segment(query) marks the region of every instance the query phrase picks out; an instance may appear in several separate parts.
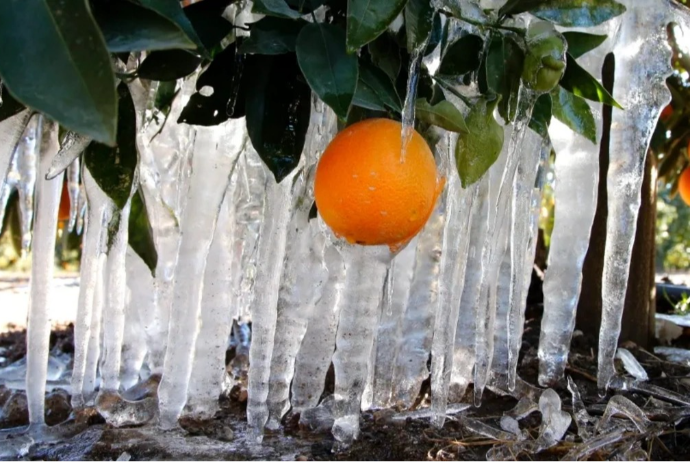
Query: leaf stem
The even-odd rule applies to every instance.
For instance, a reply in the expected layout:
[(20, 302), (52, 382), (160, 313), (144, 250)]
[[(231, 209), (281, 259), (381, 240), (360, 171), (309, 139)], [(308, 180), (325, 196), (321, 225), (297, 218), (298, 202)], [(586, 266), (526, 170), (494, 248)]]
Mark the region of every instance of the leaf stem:
[(460, 14), (455, 14), (449, 11), (444, 10), (440, 8), (439, 12), (447, 16), (454, 17), (469, 24), (474, 25), (480, 27), (486, 27), (490, 28), (510, 31), (522, 36), (524, 36), (525, 30), (517, 27), (505, 26), (497, 23), (491, 24), (478, 21), (465, 17)]

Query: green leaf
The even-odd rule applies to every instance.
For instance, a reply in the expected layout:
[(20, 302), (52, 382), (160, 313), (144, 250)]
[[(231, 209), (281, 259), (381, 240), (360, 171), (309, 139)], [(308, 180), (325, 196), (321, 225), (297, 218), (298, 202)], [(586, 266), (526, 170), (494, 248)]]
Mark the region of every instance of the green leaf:
[(373, 63), (379, 68), (384, 71), (391, 81), (395, 82), (400, 72), (401, 64), (400, 49), (389, 34), (384, 33), (368, 45), (368, 50)]
[(264, 162), (274, 175), (277, 182), (282, 181), (298, 164), (303, 149), (310, 118), (311, 106), (311, 90), (304, 82), (294, 54), (274, 55), (276, 56), (254, 55), (248, 57), (245, 72), (247, 76), (246, 113), (247, 130), (252, 144)]
[(577, 133), (596, 144), (596, 128), (595, 121), (588, 103), (583, 99), (571, 93), (559, 86), (551, 92), (553, 116)]
[(138, 76), (140, 78), (159, 81), (173, 81), (186, 76), (194, 72), (201, 62), (201, 58), (183, 50), (164, 50), (149, 53), (137, 70)]
[(518, 101), (518, 94), (524, 59), (524, 51), (511, 36), (496, 34), (491, 39), (486, 60), (486, 80), (488, 89), (502, 97), (498, 107), (500, 115), (507, 122), (511, 122), (515, 119)]
[(140, 189), (132, 197), (128, 226), (128, 243), (136, 253), (140, 256), (151, 272), (152, 276), (155, 276), (155, 270), (157, 265), (158, 257), (153, 237), (152, 228), (148, 216), (143, 196)]
[(360, 81), (363, 82), (373, 90), (383, 104), (391, 109), (400, 113), (402, 110), (402, 103), (400, 97), (397, 92), (394, 85), (385, 73), (385, 72), (366, 61), (360, 59), (359, 75)]
[(136, 114), (134, 104), (126, 83), (121, 83), (117, 88), (118, 97), (118, 113), (117, 147), (111, 147), (95, 142), (90, 143), (84, 152), (84, 163), (99, 186), (113, 201), (118, 208), (122, 209), (126, 204), (133, 191), (134, 181), (138, 160), (138, 153), (136, 145)]
[[(178, 119), (178, 123), (185, 123), (193, 125), (211, 126), (219, 124), (231, 118), (243, 117), (245, 104), (239, 99), (245, 94), (241, 91), (243, 55), (236, 54), (236, 44), (233, 43), (215, 57), (209, 66), (199, 77), (196, 84), (197, 92), (193, 94)], [(205, 95), (209, 89), (213, 89), (209, 97)], [(203, 93), (200, 91), (207, 87)]]
[(527, 11), (542, 19), (547, 20), (559, 25), (569, 27), (591, 27), (602, 23), (625, 12), (626, 8), (621, 4), (613, 0), (509, 0), (499, 11), (500, 15), (508, 14), (513, 15)]
[(400, 13), (405, 5), (406, 0), (348, 0), (347, 15), (347, 48), (350, 53), (354, 53), (361, 47), (372, 41), (382, 34), (386, 29)]
[(6, 119), (15, 115), (25, 109), (25, 106), (14, 98), (4, 87), (0, 82), (0, 122)]
[(222, 16), (228, 5), (237, 0), (205, 0), (191, 4), (183, 9), (184, 13), (188, 18), (206, 50), (211, 50), (220, 44), (223, 38), (227, 37), (233, 30), (233, 24)]
[(239, 53), (249, 53), (273, 55), (294, 52), (296, 48), (296, 43), (297, 37), (304, 26), (309, 23), (303, 20), (289, 20), (268, 16), (253, 24), (249, 25), (251, 32), (249, 38), (243, 42), (239, 49)]
[(67, 128), (107, 144), (115, 144), (117, 114), (117, 101), (114, 76), (111, 70), (111, 61), (103, 39), (85, 1), (35, 0), (2, 0), (0, 6), (0, 76), (15, 98), (30, 107), (44, 113)]
[(157, 13), (177, 26), (194, 43), (201, 54), (207, 57), (211, 57), (205, 47), (188, 18), (183, 11), (180, 0), (136, 0), (143, 6)]
[(438, 126), (448, 131), (457, 132), (468, 133), (469, 131), (464, 118), (462, 114), (453, 104), (446, 100), (441, 101), (433, 106), (430, 105), (426, 99), (421, 98), (416, 100), (415, 105), (415, 112), (417, 117), (424, 122)]
[(92, 11), (107, 44), (108, 51), (115, 53), (135, 51), (146, 51), (170, 49), (194, 49), (195, 45), (180, 28), (155, 12), (141, 6), (125, 1), (114, 1), (110, 2), (93, 2)]
[(153, 106), (165, 114), (169, 114), (173, 102), (178, 93), (176, 90), (176, 81), (161, 81), (158, 86)]
[(501, 96), (499, 96), (492, 99), (480, 98), (470, 111), (466, 118), (466, 123), (469, 130), (469, 134), (459, 136), (455, 153), (457, 166), (463, 189), (477, 181), (484, 175), (499, 156), (504, 142), (504, 130), (497, 122), (493, 116), (493, 112)]
[(590, 74), (578, 64), (572, 56), (567, 55), (567, 65), (565, 73), (560, 82), (560, 86), (574, 94), (583, 98), (597, 102), (601, 102), (608, 105), (623, 109), (613, 98), (607, 90)]
[(535, 104), (533, 110), (531, 119), (528, 126), (543, 138), (548, 137), (548, 127), (549, 127), (552, 114), (552, 100), (549, 93), (540, 95)]
[(254, 13), (258, 13), (276, 17), (291, 19), (296, 19), (301, 17), (300, 13), (290, 8), (285, 0), (255, 0), (252, 11)]
[(385, 111), (386, 109), (383, 103), (371, 87), (369, 87), (361, 78), (358, 82), (354, 97), (353, 98), (352, 104), (359, 107), (376, 111)]
[(315, 10), (325, 3), (325, 0), (286, 0), (289, 6), (293, 9), (303, 14), (308, 14)]
[(343, 30), (333, 25), (318, 23), (313, 23), (304, 27), (298, 36), (296, 49), (298, 62), (303, 74), (313, 91), (327, 104), (333, 109), (339, 118), (345, 119), (356, 89), (358, 78), (358, 58), (345, 52), (345, 34)]
[(407, 50), (411, 53), (425, 43), (429, 37), (433, 27), (435, 11), (430, 0), (408, 0), (404, 10), (405, 23), (407, 40)]
[(582, 32), (572, 31), (564, 32), (561, 34), (566, 38), (568, 45), (567, 52), (574, 58), (578, 58), (588, 52), (596, 48), (606, 40), (607, 35), (602, 35), (590, 34)]
[(439, 74), (450, 76), (459, 76), (475, 70), (479, 67), (484, 43), (481, 37), (470, 34), (462, 37), (448, 45), (440, 64), (439, 70)]

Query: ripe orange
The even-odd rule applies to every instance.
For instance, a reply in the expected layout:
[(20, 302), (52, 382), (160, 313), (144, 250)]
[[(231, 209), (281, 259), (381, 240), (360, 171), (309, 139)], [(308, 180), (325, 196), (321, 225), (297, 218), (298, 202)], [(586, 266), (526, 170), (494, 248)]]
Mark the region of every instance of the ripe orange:
[(444, 182), (439, 180), (433, 155), (424, 139), (415, 130), (408, 145), (404, 161), (401, 157), (401, 123), (387, 119), (369, 119), (352, 125), (340, 132), (327, 147), (318, 164), (315, 177), (315, 200), (320, 215), (337, 236), (345, 238), (348, 242), (365, 245), (389, 245), (393, 251), (404, 245), (421, 230), (431, 214)]
[(58, 221), (65, 221), (69, 220), (70, 214), (70, 200), (68, 191), (67, 182), (64, 180), (62, 189), (61, 196), (58, 213)]
[(678, 187), (678, 191), (683, 201), (688, 205), (690, 205), (690, 168), (686, 168), (680, 175)]

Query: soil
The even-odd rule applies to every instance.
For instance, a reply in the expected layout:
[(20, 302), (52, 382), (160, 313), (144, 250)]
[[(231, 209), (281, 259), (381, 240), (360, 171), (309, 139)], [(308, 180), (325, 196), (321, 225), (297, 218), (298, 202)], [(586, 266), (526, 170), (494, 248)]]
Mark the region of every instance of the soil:
[[(361, 418), (361, 435), (350, 448), (339, 448), (329, 432), (317, 433), (299, 426), (298, 416), (287, 414), (280, 431), (266, 432), (262, 445), (253, 441), (246, 422), (246, 390), (237, 385), (230, 394), (221, 400), (221, 408), (211, 420), (182, 419), (178, 430), (165, 432), (152, 425), (134, 428), (115, 428), (107, 425), (97, 413), (70, 414), (69, 397), (64, 391), (56, 391), (48, 395), (46, 417), (50, 427), (49, 436), (34, 444), (22, 443), (29, 438), (14, 430), (0, 432), (0, 457), (16, 460), (9, 448), (26, 447), (24, 459), (33, 460), (151, 460), (216, 460), (485, 460), (488, 449), (505, 442), (489, 438), (471, 430), (467, 424), (475, 419), (498, 430), (502, 415), (516, 406), (518, 399), (485, 391), (481, 407), (471, 406), (460, 414), (449, 417), (441, 430), (431, 426), (428, 418), (401, 418), (399, 413), (388, 410), (364, 412)], [(690, 460), (690, 425), (684, 415), (690, 416), (690, 407), (656, 400), (645, 393), (617, 391), (600, 398), (596, 385), (596, 338), (576, 334), (573, 341), (567, 372), (575, 382), (589, 413), (601, 417), (610, 396), (621, 393), (646, 411), (654, 429), (644, 433), (626, 431), (622, 442), (606, 445), (587, 456), (591, 461), (630, 457), (624, 450), (639, 441), (641, 452), (648, 460)], [(649, 376), (649, 383), (686, 396), (690, 396), (690, 367), (666, 361), (632, 344), (625, 345), (645, 368)], [(520, 377), (530, 384), (537, 384), (538, 362), (536, 355), (542, 307), (535, 305), (528, 309), (519, 368)], [(24, 391), (12, 392), (0, 386), (0, 405), (3, 409), (0, 427), (7, 429), (28, 424)], [(517, 451), (514, 455), (517, 460), (543, 460), (560, 459), (581, 442), (574, 421), (562, 442), (537, 454)], [(0, 344), (8, 363), (21, 358), (25, 354), (24, 331), (0, 335)], [(72, 353), (72, 328), (52, 332), (51, 347), (66, 353)], [(540, 412), (535, 412), (520, 421), (520, 427), (532, 438), (537, 438), (541, 421)], [(572, 413), (571, 395), (563, 381), (553, 388), (562, 399), (564, 410)], [(428, 381), (418, 400), (420, 409), (428, 405)], [(325, 394), (332, 392), (333, 377), (330, 373)], [(470, 403), (472, 395), (471, 388), (464, 398)], [(232, 361), (235, 352), (230, 349), (227, 360)], [(619, 374), (626, 375), (621, 364), (617, 364)], [(687, 344), (689, 339), (680, 337), (677, 342)]]

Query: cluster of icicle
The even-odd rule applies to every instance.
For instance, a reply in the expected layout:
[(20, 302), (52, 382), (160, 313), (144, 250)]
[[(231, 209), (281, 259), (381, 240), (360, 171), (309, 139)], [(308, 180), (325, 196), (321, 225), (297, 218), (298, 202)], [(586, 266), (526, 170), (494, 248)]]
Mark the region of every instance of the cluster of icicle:
[[(440, 131), (434, 151), (448, 183), (425, 229), (395, 256), (385, 247), (350, 246), (334, 238), (319, 218), (310, 218), (315, 164), (337, 129), (334, 113), (314, 96), (306, 144), (299, 166), (279, 184), (262, 164), (247, 135), (244, 119), (230, 120), (216, 127), (196, 127), (174, 123), (195, 86), (194, 77), (177, 83), (180, 91), (167, 118), (153, 110), (154, 83), (135, 81), (129, 84), (137, 108), (139, 164), (137, 181), (151, 222), (159, 260), (154, 275), (128, 245), (129, 204), (119, 210), (84, 167), (80, 172), (78, 155), (89, 140), (69, 133), (59, 146), (57, 124), (26, 110), (0, 123), (0, 173), (3, 202), (12, 188), (19, 189), (24, 247), (28, 249), (33, 210), (33, 260), (26, 382), (31, 424), (40, 428), (44, 421), (44, 400), (51, 303), (50, 297), (57, 210), (65, 168), (72, 202), (71, 227), (84, 221), (83, 251), (71, 391), (74, 408), (93, 406), (113, 425), (156, 423), (165, 429), (175, 428), (180, 415), (211, 416), (218, 409), (218, 396), (232, 386), (233, 376), (226, 373), (225, 355), (234, 322), (240, 338), (236, 357), (249, 357), (247, 417), (259, 440), (264, 428), (276, 429), (287, 412), (300, 413), (305, 424), (326, 421), (337, 439), (346, 444), (358, 436), (360, 411), (373, 408), (410, 408), (417, 400), (423, 382), (431, 375), (431, 414), (434, 425), (443, 425), (450, 404), (459, 402), (471, 382), (477, 405), (485, 388), (534, 398), (539, 389), (520, 380), (516, 373), (529, 280), (534, 259), (540, 202), (551, 145), (526, 127), (537, 95), (525, 88), (520, 89), (517, 120), (506, 128), (506, 143), (498, 161), (480, 181), (464, 189), (455, 170), (455, 134)], [(605, 388), (614, 375), (613, 360), (619, 335), (646, 152), (660, 110), (670, 99), (664, 80), (671, 70), (664, 26), (671, 21), (686, 22), (667, 0), (624, 0), (628, 12), (598, 28), (609, 37), (604, 44), (578, 61), (599, 78), (605, 54), (616, 53), (614, 97), (626, 110), (613, 109), (608, 183), (608, 220), (603, 288), (604, 309), (599, 352), (599, 385)], [(547, 385), (563, 378), (580, 289), (582, 267), (596, 206), (599, 147), (553, 120), (549, 132), (556, 155), (555, 172), (556, 217), (544, 286), (545, 310), (539, 347), (540, 384)], [(321, 400), (329, 366), (335, 371), (335, 393)], [(452, 22), (451, 36), (484, 32), (464, 23)], [(412, 93), (406, 99), (405, 124), (413, 122)], [(590, 103), (601, 136), (601, 106)], [(411, 75), (413, 83), (422, 53), (415, 54)], [(468, 97), (476, 96), (476, 87), (458, 87)], [(248, 350), (246, 322), (251, 319), (251, 345)], [(465, 104), (449, 93), (447, 97), (461, 107)]]

